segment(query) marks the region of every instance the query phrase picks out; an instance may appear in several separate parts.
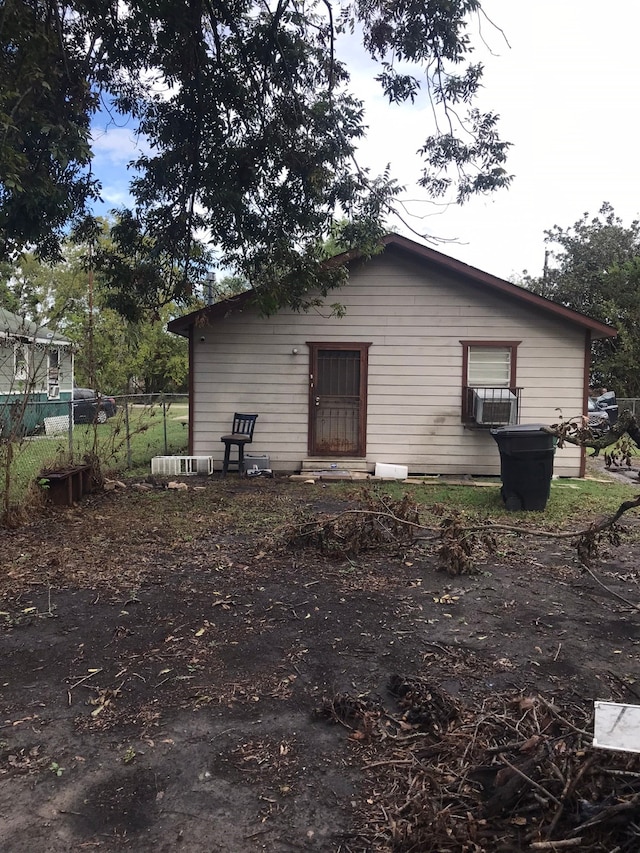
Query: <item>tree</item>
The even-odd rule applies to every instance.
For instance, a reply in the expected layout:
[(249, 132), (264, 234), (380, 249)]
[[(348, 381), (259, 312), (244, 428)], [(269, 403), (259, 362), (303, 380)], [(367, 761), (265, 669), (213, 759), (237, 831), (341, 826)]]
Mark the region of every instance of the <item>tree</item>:
[(132, 379), (137, 379), (145, 393), (161, 393), (186, 392), (188, 388), (188, 345), (186, 339), (166, 331), (167, 322), (176, 314), (175, 309), (171, 312), (171, 306), (165, 306), (158, 321), (145, 323), (140, 328), (140, 333), (137, 345), (132, 353), (130, 385)]
[(198, 241), (194, 241), (189, 248), (189, 256), (182, 270), (177, 264), (177, 259), (171, 250), (167, 251), (159, 238), (148, 233), (140, 219), (127, 210), (121, 210), (107, 231), (92, 228), (93, 220), (81, 224), (74, 234), (74, 240), (83, 240), (85, 244), (85, 264), (88, 270), (95, 270), (99, 278), (104, 306), (113, 309), (130, 322), (137, 323), (144, 319), (158, 317), (162, 308), (178, 298), (184, 305), (193, 301), (210, 264), (210, 257)]
[(593, 219), (586, 213), (572, 227), (564, 228), (557, 225), (546, 232), (546, 243), (558, 247), (549, 252), (549, 262), (541, 278), (526, 277), (523, 284), (541, 295), (617, 328), (618, 338), (592, 342), (592, 379), (594, 384), (615, 389), (619, 396), (640, 397), (640, 262), (640, 222), (634, 220), (628, 228), (615, 213), (613, 207), (605, 202)]
[(596, 350), (597, 360), (594, 364), (594, 377), (599, 385), (614, 389), (622, 397), (640, 397), (640, 247), (637, 256), (622, 263), (615, 263), (608, 272), (605, 282), (611, 296), (605, 306), (607, 315), (613, 318), (612, 323), (618, 330), (618, 337), (606, 345), (600, 345)]
[[(188, 298), (197, 234), (216, 250), (219, 264), (257, 286), (266, 312), (286, 302), (297, 308), (305, 308), (310, 287), (324, 293), (344, 280), (338, 267), (318, 267), (322, 242), (334, 217), (347, 219), (337, 242), (369, 252), (382, 234), (384, 219), (399, 189), (389, 175), (373, 178), (355, 162), (356, 147), (365, 131), (362, 103), (348, 90), (348, 70), (336, 57), (340, 39), (358, 31), (364, 48), (379, 67), (378, 80), (391, 103), (428, 98), (440, 123), (421, 149), (426, 164), (419, 182), (435, 195), (451, 194), (460, 203), (471, 195), (507, 186), (511, 180), (504, 167), (508, 145), (498, 137), (496, 114), (479, 112), (473, 101), (481, 85), (482, 65), (471, 62), (473, 24), (483, 15), (479, 0), (340, 0), (315, 0), (303, 5), (294, 0), (96, 0), (6, 0), (0, 15), (0, 115), (4, 129), (0, 150), (0, 243), (5, 258), (31, 244), (41, 257), (56, 257), (65, 224), (83, 217), (97, 189), (90, 173), (89, 125), (100, 102), (122, 115), (132, 116), (148, 146), (137, 161), (132, 187), (137, 209), (120, 217), (135, 222), (141, 241), (151, 237), (168, 262), (183, 274), (171, 280), (172, 299)], [(154, 288), (157, 278), (137, 278), (143, 288)]]
[[(0, 272), (0, 303), (29, 319), (57, 330), (76, 345), (75, 380), (77, 385), (93, 387), (94, 381), (99, 390), (111, 393), (126, 393), (134, 389), (149, 392), (186, 391), (188, 368), (187, 341), (165, 331), (167, 322), (178, 313), (176, 306), (171, 304), (144, 309), (136, 305), (136, 322), (126, 319), (110, 305), (111, 292), (104, 283), (99, 272), (95, 275), (91, 316), (89, 306), (89, 284), (87, 267), (88, 247), (67, 242), (62, 247), (62, 260), (56, 264), (47, 264), (25, 252), (14, 266), (6, 265)], [(110, 230), (106, 226), (96, 247), (111, 246)], [(92, 346), (87, 345), (91, 335)]]
[(90, 119), (98, 104), (98, 91), (92, 85), (91, 59), (77, 11), (68, 5), (30, 0), (5, 0), (0, 11), (0, 225), (0, 244), (3, 261), (26, 246), (35, 245), (42, 256), (58, 257), (60, 235), (65, 225), (85, 209), (86, 204), (97, 197), (97, 186), (90, 173), (91, 150), (89, 140)]

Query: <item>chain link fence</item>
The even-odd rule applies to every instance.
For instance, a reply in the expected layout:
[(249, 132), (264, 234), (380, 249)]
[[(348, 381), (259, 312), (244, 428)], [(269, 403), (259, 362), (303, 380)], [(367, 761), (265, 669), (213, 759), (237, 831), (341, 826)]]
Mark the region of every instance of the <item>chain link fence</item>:
[(18, 395), (7, 395), (0, 405), (0, 515), (13, 507), (19, 507), (26, 499), (30, 489), (44, 471), (80, 463), (90, 457), (99, 460), (102, 472), (108, 476), (135, 470), (149, 472), (151, 459), (158, 455), (174, 455), (186, 453), (188, 443), (188, 395), (155, 395), (141, 394), (113, 397), (79, 396), (81, 389), (76, 389), (75, 400), (37, 400)]
[(618, 398), (617, 402), (620, 414), (624, 411), (630, 411), (635, 416), (640, 415), (640, 398)]

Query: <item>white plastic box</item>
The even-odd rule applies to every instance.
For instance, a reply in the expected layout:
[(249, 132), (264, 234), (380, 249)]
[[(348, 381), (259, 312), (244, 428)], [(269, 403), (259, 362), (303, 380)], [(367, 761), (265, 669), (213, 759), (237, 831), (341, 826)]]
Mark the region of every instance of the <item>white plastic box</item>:
[(152, 474), (162, 476), (184, 476), (200, 474), (203, 475), (209, 475), (213, 474), (213, 457), (209, 456), (158, 456), (151, 459), (151, 470)]
[(62, 415), (60, 416), (45, 417), (44, 419), (45, 435), (58, 435), (67, 432), (69, 428), (69, 415)]
[(376, 463), (374, 476), (378, 478), (389, 479), (396, 479), (403, 480), (408, 477), (408, 466), (403, 465), (380, 463)]

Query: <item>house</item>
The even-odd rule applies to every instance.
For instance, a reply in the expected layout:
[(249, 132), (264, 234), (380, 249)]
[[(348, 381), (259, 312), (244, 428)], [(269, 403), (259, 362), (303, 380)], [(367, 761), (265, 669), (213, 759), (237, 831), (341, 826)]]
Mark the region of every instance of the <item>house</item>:
[[(551, 423), (586, 412), (591, 339), (615, 336), (615, 329), (399, 235), (384, 237), (382, 253), (366, 259), (344, 255), (350, 279), (335, 297), (347, 310), (341, 318), (317, 310), (302, 314), (287, 308), (265, 319), (252, 304), (252, 291), (173, 320), (168, 330), (188, 337), (190, 348), (190, 454), (222, 457), (221, 435), (229, 431), (234, 411), (259, 413), (251, 452), (269, 454), (273, 470), (289, 471), (330, 467), (373, 470), (376, 462), (407, 465), (411, 473), (495, 475), (500, 471), (499, 450), (489, 430), (510, 423)], [(555, 473), (564, 476), (584, 475), (584, 453), (577, 447), (565, 447), (555, 453)]]
[(27, 320), (0, 307), (0, 426), (4, 435), (31, 432), (43, 423), (45, 417), (67, 414), (69, 408), (62, 405), (72, 399), (74, 379), (74, 361), (72, 344), (61, 335)]

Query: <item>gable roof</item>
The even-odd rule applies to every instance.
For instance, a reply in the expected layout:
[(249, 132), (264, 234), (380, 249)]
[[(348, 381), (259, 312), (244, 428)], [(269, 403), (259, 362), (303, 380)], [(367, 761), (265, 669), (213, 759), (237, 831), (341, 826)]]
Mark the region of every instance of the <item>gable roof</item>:
[[(589, 331), (593, 339), (617, 336), (615, 328), (538, 295), (520, 286), (466, 264), (442, 253), (395, 233), (390, 233), (380, 240), (385, 252), (397, 252), (464, 281), (468, 285), (476, 289), (479, 296), (485, 291), (497, 293), (549, 314)], [(190, 327), (197, 323), (205, 323), (225, 316), (231, 312), (242, 309), (253, 301), (255, 291), (249, 290), (237, 296), (231, 297), (173, 320), (168, 324), (169, 331), (186, 336)], [(335, 264), (348, 264), (362, 258), (360, 252), (350, 251), (331, 258), (328, 263)]]
[(26, 339), (30, 341), (36, 341), (40, 343), (54, 343), (68, 345), (71, 343), (67, 339), (46, 327), (37, 324), (11, 312), (4, 308), (0, 307), (0, 337), (9, 337), (17, 339)]

